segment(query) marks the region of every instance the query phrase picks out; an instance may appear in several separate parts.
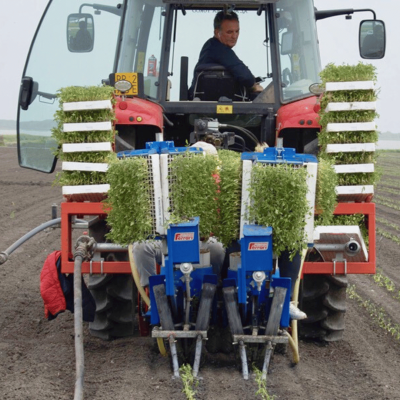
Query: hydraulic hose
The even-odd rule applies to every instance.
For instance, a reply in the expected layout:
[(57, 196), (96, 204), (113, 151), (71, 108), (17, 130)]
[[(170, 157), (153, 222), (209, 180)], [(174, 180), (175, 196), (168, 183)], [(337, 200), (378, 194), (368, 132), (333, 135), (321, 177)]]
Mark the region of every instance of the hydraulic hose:
[(83, 400), (84, 386), (83, 388), (84, 378), (84, 356), (83, 339), (82, 306), (81, 273), (83, 257), (80, 255), (75, 256), (74, 269), (74, 319), (75, 341), (76, 372), (74, 400)]
[(222, 124), (219, 126), (234, 129), (235, 129), (243, 133), (257, 145), (259, 144), (259, 140), (257, 138), (251, 131), (241, 127), (233, 125), (226, 124)]
[(133, 253), (133, 246), (131, 243), (128, 247), (128, 252), (131, 269), (133, 278), (139, 292), (145, 302), (147, 306), (150, 306), (150, 300), (140, 283), (140, 277), (134, 260)]
[(61, 220), (61, 218), (55, 218), (40, 225), (29, 232), (19, 239), (13, 244), (3, 252), (0, 252), (0, 265), (4, 263), (8, 260), (9, 255), (11, 255), (15, 250), (32, 237), (45, 229), (54, 225), (60, 224)]
[[(293, 351), (294, 362), (296, 365), (299, 361), (298, 337), (298, 331), (297, 320), (292, 320), (291, 329), (292, 327), (292, 334), (291, 338), (293, 342), (293, 344), (289, 341)], [(302, 253), (299, 274), (295, 283), (293, 293), (292, 300), (297, 307), (298, 304), (299, 291), (300, 283), (300, 279), (305, 259), (307, 252), (306, 248)]]
[[(141, 296), (148, 307), (150, 307), (150, 300), (141, 284), (140, 283), (140, 278), (135, 261), (134, 262), (133, 250), (133, 246), (131, 243), (128, 247), (128, 254), (133, 278), (137, 288)], [(167, 352), (165, 348), (163, 339), (161, 338), (157, 338), (157, 344), (161, 355), (166, 356)]]
[(83, 261), (92, 257), (96, 244), (93, 238), (83, 235), (78, 238), (75, 246), (74, 257), (74, 322), (75, 344), (76, 370), (76, 374), (74, 400), (83, 400), (84, 390), (84, 358), (83, 335), (83, 323), (82, 300), (82, 263)]

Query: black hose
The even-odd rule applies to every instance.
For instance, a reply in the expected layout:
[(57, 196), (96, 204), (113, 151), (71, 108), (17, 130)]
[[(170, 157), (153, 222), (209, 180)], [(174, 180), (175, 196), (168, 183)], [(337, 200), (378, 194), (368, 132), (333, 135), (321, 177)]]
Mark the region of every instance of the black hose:
[(257, 138), (251, 131), (241, 127), (227, 124), (221, 124), (221, 127), (232, 128), (230, 129), (235, 129), (243, 133), (257, 145), (259, 144), (259, 140)]
[(242, 147), (242, 152), (245, 152), (246, 147), (245, 146), (245, 142), (244, 138), (238, 135), (235, 135), (234, 137), (236, 142), (236, 139), (239, 139), (240, 143), (241, 141)]

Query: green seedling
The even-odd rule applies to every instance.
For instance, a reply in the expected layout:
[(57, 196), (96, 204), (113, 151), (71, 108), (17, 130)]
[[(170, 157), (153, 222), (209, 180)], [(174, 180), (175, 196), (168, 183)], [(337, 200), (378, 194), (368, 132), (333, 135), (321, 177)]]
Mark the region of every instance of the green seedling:
[(196, 391), (195, 389), (198, 385), (198, 381), (193, 375), (192, 371), (192, 367), (188, 364), (184, 364), (179, 368), (180, 374), (180, 376), (182, 380), (183, 387), (182, 391), (185, 395), (187, 400), (195, 400)]

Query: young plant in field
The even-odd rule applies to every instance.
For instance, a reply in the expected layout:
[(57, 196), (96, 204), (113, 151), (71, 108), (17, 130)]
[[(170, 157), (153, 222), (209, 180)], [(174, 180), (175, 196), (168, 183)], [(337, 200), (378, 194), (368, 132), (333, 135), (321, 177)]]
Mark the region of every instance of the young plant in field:
[(382, 307), (378, 307), (373, 303), (369, 300), (364, 300), (356, 291), (355, 285), (348, 285), (347, 291), (349, 298), (354, 300), (361, 306), (366, 309), (370, 316), (373, 322), (374, 322), (381, 328), (393, 336), (395, 339), (400, 340), (400, 326), (398, 323), (394, 323), (387, 315), (386, 311)]
[(187, 400), (195, 400), (196, 391), (195, 389), (198, 385), (198, 381), (193, 375), (191, 366), (188, 364), (183, 364), (179, 369), (181, 378), (182, 380), (183, 387), (182, 391), (185, 395)]
[(249, 219), (260, 225), (271, 226), (273, 231), (273, 250), (277, 257), (285, 250), (289, 250), (293, 256), (296, 252), (300, 252), (306, 245), (304, 241), (304, 236), (305, 218), (309, 211), (306, 196), (308, 189), (306, 181), (307, 176), (307, 172), (305, 168), (296, 168), (288, 164), (267, 165), (258, 163), (253, 166), (250, 192), (251, 206), (249, 212)]
[(253, 371), (255, 374), (255, 380), (258, 386), (258, 389), (256, 393), (256, 396), (261, 396), (259, 397), (263, 400), (274, 400), (275, 396), (269, 394), (267, 388), (266, 384), (266, 380), (262, 378), (262, 373), (258, 368), (253, 365)]
[(219, 188), (217, 183), (218, 177), (217, 173), (219, 164), (218, 158), (211, 155), (205, 156), (188, 152), (182, 155), (178, 155), (174, 156), (170, 164), (170, 183), (171, 219), (169, 223), (183, 221), (195, 217), (200, 217), (200, 235), (208, 238), (218, 224), (218, 204), (217, 197)]
[(150, 195), (149, 176), (147, 158), (133, 157), (117, 161), (111, 163), (107, 172), (107, 180), (110, 185), (110, 189), (108, 193), (108, 197), (105, 202), (105, 209), (108, 211), (107, 222), (111, 229), (107, 236), (112, 242), (126, 245), (138, 241), (146, 240), (153, 232), (153, 221), (151, 213)]

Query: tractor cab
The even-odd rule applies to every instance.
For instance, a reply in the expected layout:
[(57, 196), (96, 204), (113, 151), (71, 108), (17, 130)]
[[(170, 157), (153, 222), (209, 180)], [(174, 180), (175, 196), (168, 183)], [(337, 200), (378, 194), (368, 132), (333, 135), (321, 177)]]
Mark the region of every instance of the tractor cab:
[[(277, 135), (283, 138), (285, 147), (292, 147), (303, 153), (307, 145), (315, 139), (319, 128), (313, 108), (316, 98), (309, 88), (319, 81), (319, 73), (321, 69), (316, 26), (316, 20), (335, 15), (351, 14), (354, 10), (341, 10), (341, 13), (323, 15), (315, 10), (312, 0), (240, 0), (228, 3), (216, 0), (103, 0), (99, 3), (84, 3), (80, 0), (50, 0), (32, 44), (22, 78), (18, 111), (18, 145), (20, 166), (52, 173), (56, 162), (54, 155), (56, 143), (50, 134), (55, 125), (53, 117), (58, 108), (57, 92), (63, 87), (78, 86), (109, 85), (119, 81), (128, 81), (130, 89), (118, 91), (116, 109), (118, 138), (115, 145), (117, 151), (143, 148), (146, 142), (155, 140), (156, 134), (161, 132), (165, 140), (173, 140), (177, 146), (202, 136), (198, 120), (207, 132), (215, 121), (240, 139), (229, 142), (230, 148), (237, 150), (254, 150), (255, 144), (249, 137), (255, 136), (258, 141), (274, 146)], [(233, 11), (239, 16), (240, 36), (233, 50), (257, 79), (264, 89), (257, 97), (237, 85), (230, 71), (219, 65), (206, 66), (196, 77), (194, 72), (203, 44), (214, 35), (213, 21), (217, 12), (223, 10), (228, 13)], [(360, 50), (363, 57), (381, 58), (384, 53), (384, 24), (373, 19), (360, 26)], [(362, 43), (378, 38), (372, 50)], [(374, 29), (376, 24), (382, 29)]]

